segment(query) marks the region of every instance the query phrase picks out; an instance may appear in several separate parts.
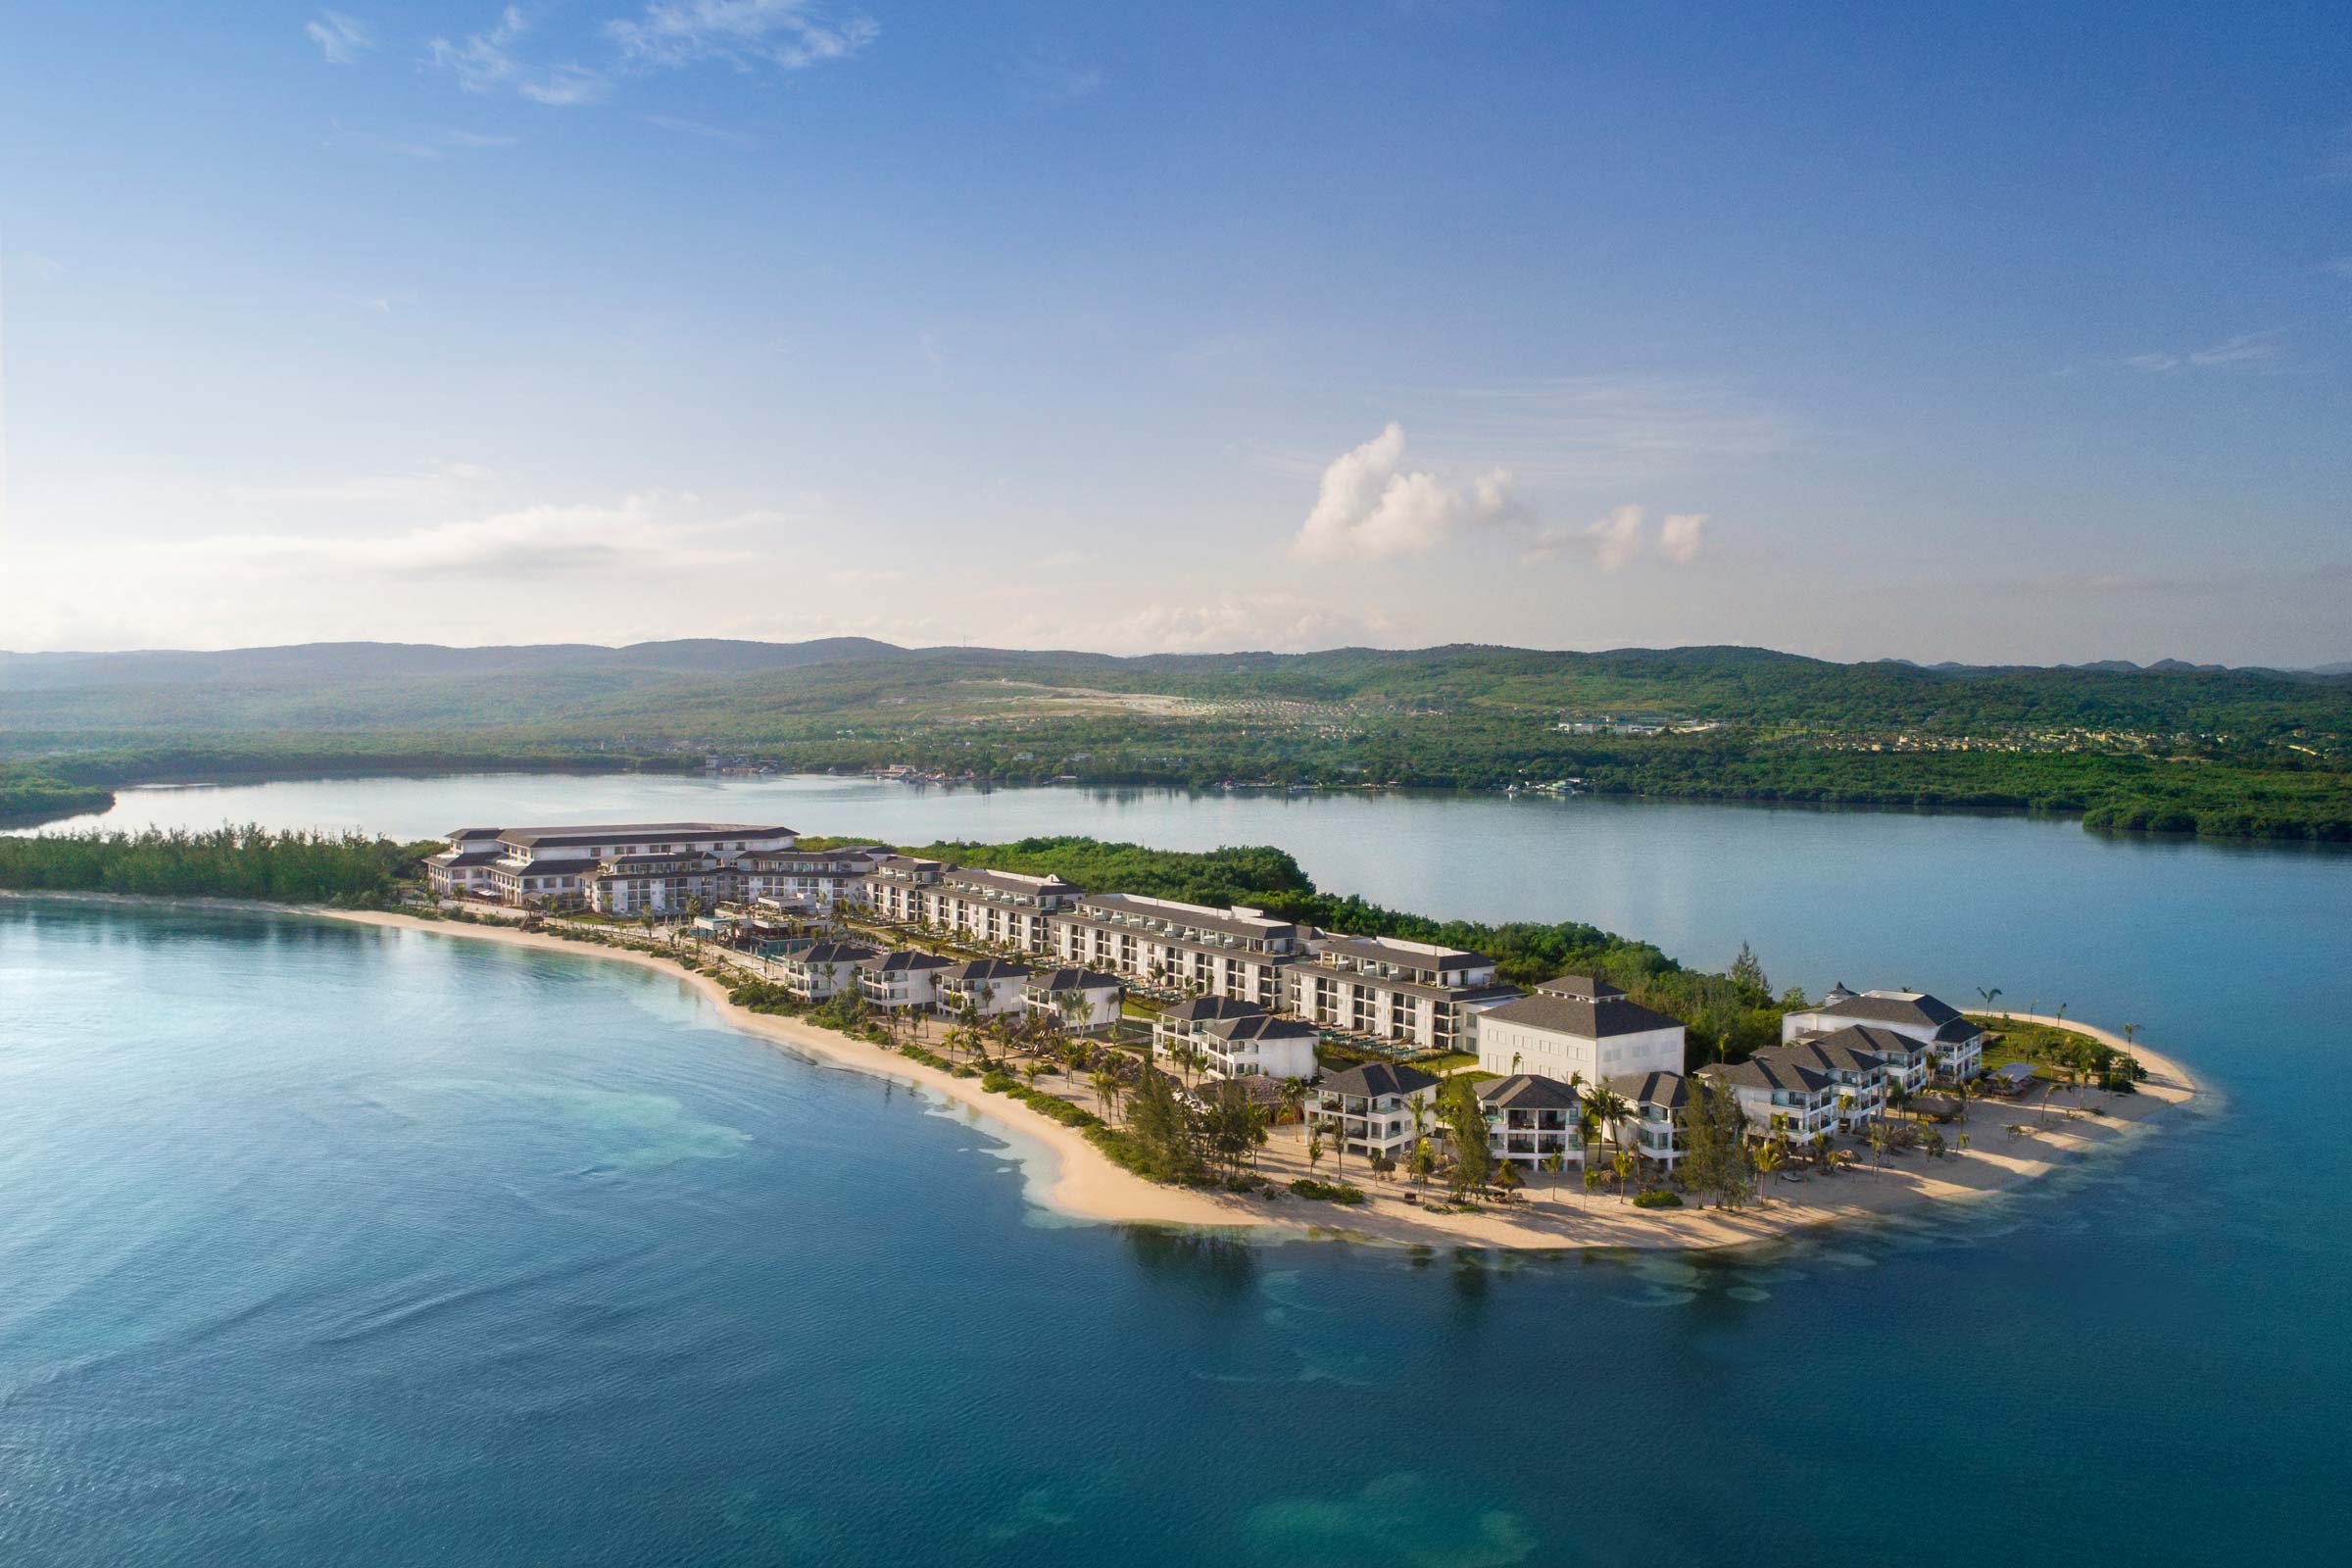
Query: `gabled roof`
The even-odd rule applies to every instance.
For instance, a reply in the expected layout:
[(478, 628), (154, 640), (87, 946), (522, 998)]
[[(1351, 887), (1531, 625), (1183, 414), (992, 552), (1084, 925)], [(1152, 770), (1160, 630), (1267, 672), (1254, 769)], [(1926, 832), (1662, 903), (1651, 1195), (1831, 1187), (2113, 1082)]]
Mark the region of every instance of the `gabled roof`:
[(819, 943), (801, 951), (786, 955), (782, 961), (812, 966), (817, 966), (847, 962), (854, 963), (862, 962), (879, 956), (878, 950), (860, 944), (847, 943)]
[(1846, 1020), (1902, 1024), (1918, 1027), (1938, 1028), (1961, 1016), (1957, 1009), (1929, 994), (1875, 991), (1826, 1004), (1814, 1011)]
[(1393, 1095), (1409, 1095), (1436, 1086), (1439, 1079), (1408, 1065), (1372, 1061), (1326, 1077), (1321, 1086), (1325, 1093), (1359, 1098), (1374, 1098)]
[(1121, 988), (1122, 982), (1118, 977), (1107, 973), (1071, 967), (1033, 972), (1027, 987), (1032, 992), (1047, 992), (1070, 990), (1086, 991)]
[(887, 973), (954, 968), (953, 960), (928, 954), (903, 950), (882, 955), (865, 965), (872, 973)]
[(1312, 1042), (1320, 1039), (1319, 1032), (1310, 1025), (1296, 1019), (1278, 1017), (1262, 1012), (1220, 1018), (1204, 1024), (1205, 1032), (1225, 1041), (1301, 1039)]
[(1820, 1071), (1877, 1072), (1891, 1058), (1905, 1061), (1914, 1051), (1923, 1051), (1928, 1048), (1889, 1031), (1851, 1025), (1834, 1032), (1804, 1036), (1788, 1044), (1757, 1053), (1758, 1057), (1786, 1060)]
[(1824, 1073), (1768, 1052), (1735, 1064), (1714, 1064), (1701, 1069), (1702, 1074), (1714, 1077), (1728, 1084), (1759, 1089), (1817, 1095), (1835, 1090), (1838, 1086)]
[(699, 822), (672, 822), (516, 828), (502, 830), (497, 836), (505, 843), (531, 848), (587, 845), (637, 839), (676, 839), (794, 836), (794, 831), (783, 826)]
[(1172, 1022), (1199, 1022), (1265, 1013), (1266, 1009), (1257, 1004), (1218, 996), (1200, 996), (1174, 1004), (1163, 1010), (1161, 1017)]
[(1962, 1016), (1953, 1019), (1937, 1028), (1934, 1036), (1936, 1043), (1956, 1045), (1980, 1038), (1985, 1033), (1983, 1027)]
[(1476, 1086), (1477, 1097), (1482, 1102), (1498, 1108), (1574, 1110), (1581, 1102), (1575, 1090), (1562, 1081), (1540, 1075), (1521, 1074), (1482, 1082)]
[(1605, 1080), (1607, 1087), (1626, 1100), (1638, 1105), (1658, 1105), (1677, 1110), (1689, 1102), (1689, 1083), (1684, 1074), (1654, 1071), (1648, 1073), (1617, 1075)]
[(943, 978), (955, 981), (998, 980), (1027, 977), (1031, 972), (1027, 966), (1004, 959), (989, 958), (968, 961), (949, 968)]
[(1481, 1015), (1484, 1020), (1497, 1020), (1588, 1040), (1595, 1040), (1664, 1029), (1683, 1027), (1675, 1020), (1617, 995), (1596, 1000), (1579, 999), (1541, 989), (1534, 994), (1488, 1008)]
[(1537, 987), (1539, 993), (1591, 1001), (1625, 997), (1627, 993), (1602, 977), (1585, 972), (1571, 972), (1558, 975)]

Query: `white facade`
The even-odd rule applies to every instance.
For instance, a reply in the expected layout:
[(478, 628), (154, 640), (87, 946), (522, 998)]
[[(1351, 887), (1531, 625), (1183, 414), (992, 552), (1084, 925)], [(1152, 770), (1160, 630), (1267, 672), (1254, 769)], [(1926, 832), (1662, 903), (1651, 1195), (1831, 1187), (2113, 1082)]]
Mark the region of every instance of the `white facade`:
[(1221, 909), (1131, 895), (1087, 895), (1052, 921), (1052, 953), (1062, 962), (1105, 971), (1153, 985), (1249, 1002), (1273, 1011), (1285, 1004), (1284, 971), (1303, 951), (1298, 925), (1244, 906)]
[(1685, 1067), (1686, 1040), (1682, 1024), (1627, 1000), (1618, 988), (1585, 976), (1560, 976), (1525, 998), (1485, 1008), (1478, 1016), (1475, 1040), (1480, 1069), (1501, 1075), (1533, 1073), (1566, 1082), (1596, 1083), (1613, 1077), (1653, 1072), (1681, 1073)]
[(1329, 935), (1308, 942), (1312, 956), (1290, 967), (1285, 976), (1286, 1004), (1291, 1011), (1321, 1027), (1450, 1053), (1470, 1049), (1469, 1011), (1474, 1004), (1517, 998), (1517, 989), (1497, 984), (1494, 961), (1479, 954), (1398, 939)]
[(974, 1015), (984, 1017), (1026, 1012), (1025, 989), (1031, 973), (1027, 968), (1000, 960), (980, 960), (941, 969), (938, 994), (933, 1004), (935, 1010), (945, 1016), (963, 1016), (967, 1004)]
[(815, 943), (770, 959), (770, 968), (778, 983), (802, 1002), (820, 1003), (857, 990), (856, 979), (859, 966), (880, 956), (874, 949), (853, 944)]
[(885, 1009), (929, 1008), (941, 993), (945, 972), (955, 966), (952, 960), (920, 953), (894, 952), (860, 964), (857, 974), (858, 992), (873, 1006)]
[(1901, 1034), (1929, 1049), (1935, 1061), (1903, 1075), (1907, 1090), (1923, 1088), (1933, 1070), (1954, 1078), (1973, 1078), (1981, 1074), (1984, 1032), (1948, 1004), (1927, 993), (1896, 990), (1874, 990), (1857, 994), (1836, 986), (1821, 1005), (1784, 1014), (1783, 1037), (1785, 1044), (1808, 1035), (1829, 1034), (1855, 1024)]
[(1052, 950), (1051, 918), (1077, 901), (1081, 890), (1060, 878), (956, 866), (949, 862), (889, 855), (877, 859), (857, 884), (857, 898), (867, 910), (886, 921), (948, 933), (981, 945), (1044, 954)]
[(1374, 1063), (1326, 1078), (1309, 1112), (1310, 1125), (1330, 1143), (1356, 1154), (1384, 1153), (1401, 1162), (1410, 1153), (1415, 1134), (1412, 1106), (1416, 1101), (1424, 1104), (1424, 1135), (1436, 1138), (1444, 1131), (1436, 1112), (1437, 1080), (1412, 1068)]
[(1182, 1046), (1200, 1054), (1201, 1071), (1213, 1078), (1263, 1076), (1275, 1079), (1311, 1079), (1320, 1071), (1315, 1052), (1320, 1036), (1312, 1026), (1297, 1020), (1275, 1016), (1250, 1004), (1226, 1003), (1214, 1008), (1181, 1004), (1164, 1012), (1154, 1024), (1153, 1049), (1170, 1070), (1176, 1070), (1175, 1050)]
[[(1035, 971), (1024, 986), (1025, 1003), (1031, 1011), (1045, 1016), (1051, 1021), (1081, 1033), (1095, 1033), (1109, 1029), (1120, 1020), (1124, 988), (1115, 976), (1082, 969), (1064, 968)], [(1076, 997), (1075, 1011), (1064, 1010), (1063, 997)]]

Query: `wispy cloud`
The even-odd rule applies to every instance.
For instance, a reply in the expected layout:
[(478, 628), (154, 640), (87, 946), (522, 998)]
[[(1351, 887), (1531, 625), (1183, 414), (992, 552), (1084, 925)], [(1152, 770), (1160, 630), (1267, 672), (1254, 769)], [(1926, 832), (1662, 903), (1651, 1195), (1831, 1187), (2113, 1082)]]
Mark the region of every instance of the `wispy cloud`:
[(2145, 373), (2161, 373), (2207, 368), (2274, 360), (2282, 352), (2284, 333), (2278, 329), (2237, 335), (2205, 348), (2181, 352), (2157, 351), (2131, 356), (2122, 361), (2127, 368)]
[(319, 47), (326, 62), (337, 65), (351, 64), (359, 55), (374, 48), (374, 39), (366, 25), (350, 16), (330, 9), (305, 24), (304, 33)]
[[(1583, 556), (1603, 573), (1616, 573), (1635, 564), (1648, 550), (1649, 540), (1645, 508), (1631, 504), (1620, 506), (1581, 527), (1557, 526), (1541, 531), (1525, 553), (1530, 561), (1551, 560), (1566, 555)], [(1658, 554), (1670, 564), (1682, 566), (1695, 563), (1705, 551), (1706, 514), (1668, 514), (1661, 519), (1657, 539)]]
[(518, 7), (507, 6), (493, 26), (456, 43), (438, 36), (427, 43), (427, 62), (451, 73), (466, 91), (479, 93), (511, 91), (532, 101), (550, 106), (566, 107), (597, 103), (609, 95), (612, 82), (602, 72), (574, 63), (537, 64), (518, 59), (512, 46), (529, 30), (529, 24)]
[(646, 123), (667, 130), (747, 150), (756, 145), (755, 139), (747, 133), (691, 120), (660, 115), (643, 116)]
[(856, 14), (834, 23), (806, 0), (658, 0), (636, 18), (607, 22), (606, 31), (630, 61), (671, 67), (715, 60), (749, 70), (762, 65), (791, 72), (852, 57), (872, 42), (880, 30), (872, 20)]
[(478, 150), (514, 146), (519, 139), (512, 135), (454, 129), (437, 129), (401, 133), (386, 133), (346, 125), (338, 122), (332, 123), (327, 140), (329, 146), (346, 146), (394, 156), (424, 160), (438, 160), (455, 151)]
[(1391, 421), (1379, 435), (1332, 461), (1323, 471), (1315, 504), (1289, 549), (1296, 559), (1326, 562), (1369, 561), (1426, 553), (1468, 524), (1495, 521), (1514, 512), (1509, 472), (1493, 468), (1462, 483), (1451, 483), (1429, 471), (1404, 468), (1405, 435), (1400, 423)]

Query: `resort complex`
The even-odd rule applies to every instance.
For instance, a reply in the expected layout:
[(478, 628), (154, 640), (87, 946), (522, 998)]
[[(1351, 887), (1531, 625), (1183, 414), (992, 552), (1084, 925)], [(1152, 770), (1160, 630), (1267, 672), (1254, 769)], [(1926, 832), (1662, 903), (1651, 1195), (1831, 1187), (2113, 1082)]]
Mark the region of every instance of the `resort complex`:
[(1938, 1088), (1965, 1093), (1982, 1072), (1985, 1031), (1935, 997), (1914, 991), (1831, 989), (1820, 1003), (1786, 1005), (1780, 1040), (1736, 1061), (1693, 1062), (1685, 1026), (1595, 972), (1561, 972), (1527, 988), (1505, 982), (1493, 956), (1430, 943), (1328, 931), (1250, 906), (1208, 906), (897, 853), (878, 846), (804, 849), (788, 827), (724, 822), (457, 830), (425, 864), (430, 892), (439, 899), (667, 926), (719, 950), (798, 1003), (906, 1023), (927, 1018), (1004, 1039), (1090, 1040), (1114, 1051), (1106, 1071), (1163, 1075), (1172, 1093), (1200, 1107), (1231, 1102), (1267, 1117), (1295, 1112), (1317, 1151), (1392, 1172), (1438, 1148), (1451, 1163), (1472, 1147), (1504, 1186), (1598, 1164), (1593, 1180), (1674, 1182), (1697, 1136), (1825, 1157), (1837, 1138), (1859, 1138)]

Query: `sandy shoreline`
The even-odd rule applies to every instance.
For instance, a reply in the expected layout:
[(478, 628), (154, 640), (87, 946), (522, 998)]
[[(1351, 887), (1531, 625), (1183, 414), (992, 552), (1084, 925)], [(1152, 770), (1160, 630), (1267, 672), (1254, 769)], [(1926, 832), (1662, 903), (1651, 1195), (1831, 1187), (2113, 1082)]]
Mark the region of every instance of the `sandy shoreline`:
[[(1047, 1162), (1023, 1161), (1032, 1199), (1066, 1216), (1090, 1221), (1220, 1228), (1260, 1233), (1268, 1239), (1322, 1237), (1396, 1244), (1546, 1250), (1597, 1248), (1675, 1249), (1727, 1247), (1762, 1241), (1840, 1219), (1935, 1207), (2012, 1190), (2085, 1154), (2116, 1150), (2155, 1131), (2151, 1119), (2200, 1093), (2190, 1076), (2173, 1059), (2133, 1045), (2149, 1078), (2133, 1096), (2089, 1095), (2105, 1114), (2071, 1116), (2072, 1093), (2061, 1095), (2044, 1119), (2040, 1102), (1974, 1101), (1966, 1126), (1944, 1129), (1953, 1146), (1965, 1130), (1973, 1147), (1965, 1153), (1934, 1162), (1917, 1153), (1888, 1157), (1884, 1169), (1764, 1181), (1765, 1202), (1733, 1212), (1698, 1207), (1644, 1211), (1621, 1202), (1613, 1193), (1587, 1196), (1572, 1173), (1556, 1192), (1540, 1179), (1522, 1202), (1440, 1215), (1403, 1200), (1404, 1184), (1377, 1182), (1357, 1166), (1337, 1172), (1368, 1193), (1366, 1204), (1347, 1207), (1286, 1196), (1275, 1200), (1162, 1187), (1116, 1167), (1075, 1130), (965, 1079), (811, 1024), (737, 1007), (714, 979), (689, 973), (661, 956), (494, 926), (422, 920), (402, 914), (316, 909), (318, 916), (404, 932), (496, 943), (625, 962), (677, 977), (708, 999), (729, 1024), (816, 1060), (923, 1089), (979, 1113), (1020, 1146), (1044, 1150)], [(1263, 1173), (1280, 1185), (1308, 1172), (1299, 1128), (1276, 1128), (1262, 1158)], [(2121, 1047), (2121, 1037), (2070, 1018), (2064, 1025)], [(1328, 1159), (1318, 1174), (1329, 1180), (1336, 1172)], [(2033, 1129), (2012, 1138), (2012, 1124)]]

